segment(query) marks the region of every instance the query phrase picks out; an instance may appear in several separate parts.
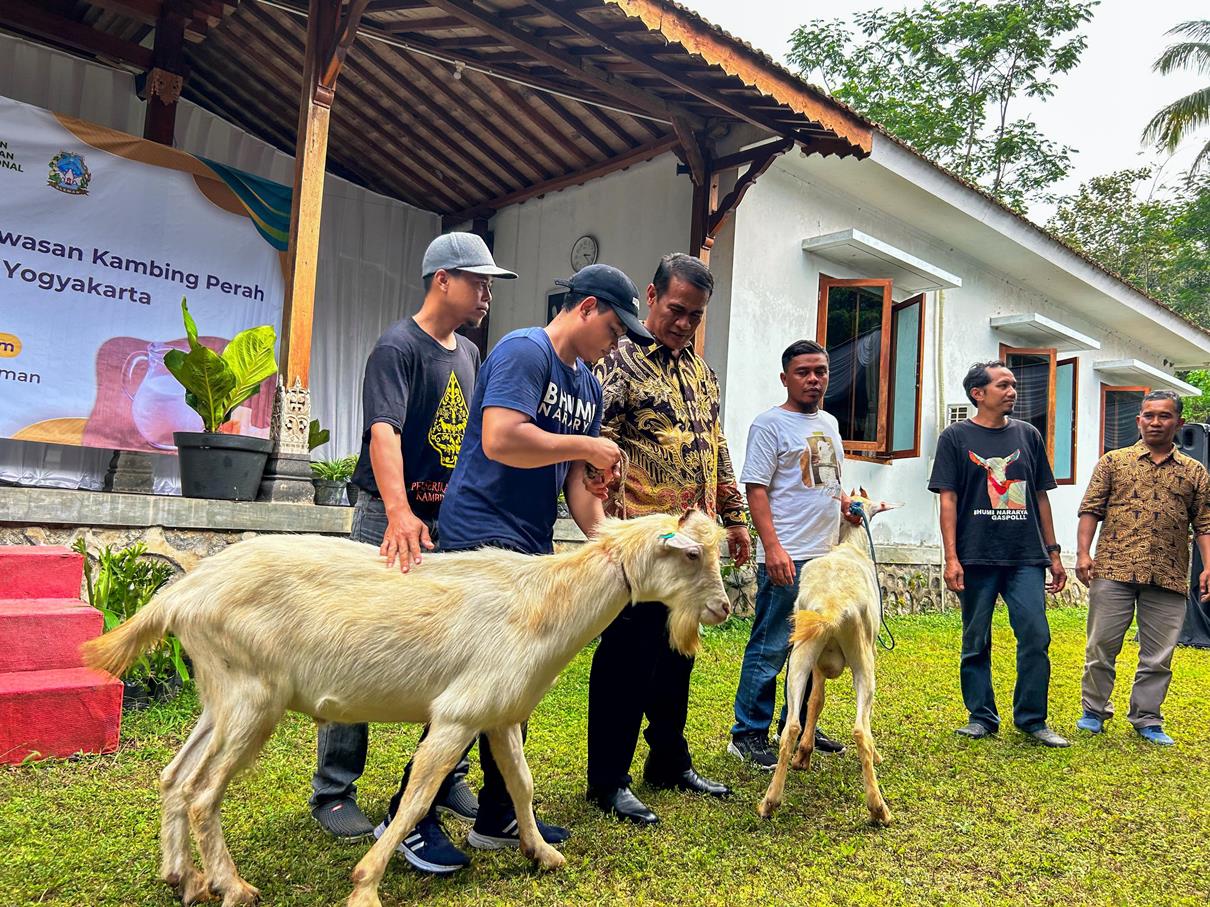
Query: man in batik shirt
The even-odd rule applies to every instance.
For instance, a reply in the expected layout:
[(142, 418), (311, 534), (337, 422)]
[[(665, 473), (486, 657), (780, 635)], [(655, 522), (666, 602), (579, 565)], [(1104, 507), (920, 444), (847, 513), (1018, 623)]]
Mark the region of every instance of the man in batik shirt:
[[(723, 520), (732, 557), (741, 565), (750, 557), (750, 543), (744, 509), (719, 421), (720, 390), (714, 372), (691, 346), (713, 289), (713, 275), (699, 259), (677, 252), (663, 257), (647, 293), (649, 312), (645, 324), (655, 341), (640, 343), (626, 339), (595, 368), (604, 392), (602, 435), (615, 441), (623, 451), (623, 476), (611, 489), (605, 508), (610, 515), (628, 517), (654, 513), (681, 514), (692, 508)], [(659, 819), (630, 789), (630, 768), (644, 714), (649, 722), (645, 733), (650, 749), (643, 776), (648, 785), (722, 797), (730, 792), (726, 786), (696, 774), (684, 735), (692, 659), (673, 650), (669, 643), (666, 608), (661, 602), (641, 602), (629, 607), (605, 630), (593, 660), (589, 690), (588, 797), (604, 811), (637, 824), (652, 825)]]

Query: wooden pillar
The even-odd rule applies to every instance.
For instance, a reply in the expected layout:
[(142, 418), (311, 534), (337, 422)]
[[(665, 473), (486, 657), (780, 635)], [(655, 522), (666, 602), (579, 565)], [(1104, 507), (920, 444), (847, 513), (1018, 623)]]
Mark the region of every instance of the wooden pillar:
[(184, 59), (184, 35), (188, 12), (184, 0), (164, 0), (156, 23), (152, 67), (146, 74), (146, 107), (143, 138), (170, 146), (174, 145), (175, 117), (186, 71)]
[[(714, 240), (708, 229), (712, 213), (717, 205), (719, 182), (719, 174), (707, 169), (701, 182), (694, 181), (691, 218), (690, 254), (700, 258), (708, 267), (710, 263), (710, 253)], [(703, 354), (706, 335), (707, 314), (704, 312), (694, 336), (694, 347), (699, 354)]]
[(279, 379), (270, 431), (274, 446), (258, 499), (301, 503), (312, 500), (307, 441), (310, 416), (309, 373), (324, 181), (330, 113), (335, 97), (336, 83), (368, 0), (310, 0), (297, 136), (285, 293), (279, 351)]

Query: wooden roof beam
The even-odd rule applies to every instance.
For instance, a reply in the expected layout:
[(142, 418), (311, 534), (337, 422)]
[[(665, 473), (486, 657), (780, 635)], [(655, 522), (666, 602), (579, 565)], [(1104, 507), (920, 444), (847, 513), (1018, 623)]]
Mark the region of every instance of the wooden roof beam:
[(653, 56), (644, 56), (633, 47), (619, 41), (616, 32), (596, 25), (576, 15), (569, 14), (561, 4), (547, 0), (527, 0), (530, 6), (541, 10), (551, 17), (618, 56), (646, 69), (665, 83), (704, 101), (735, 118), (778, 133), (784, 132), (765, 118), (755, 114), (738, 104), (733, 103), (722, 97), (714, 89), (697, 84), (669, 65), (655, 60)]
[(732, 190), (718, 204), (716, 210), (710, 213), (706, 234), (711, 239), (715, 238), (756, 180), (767, 171), (777, 157), (789, 150), (794, 144), (793, 137), (782, 140), (763, 144), (756, 149), (751, 149), (754, 153), (748, 169), (744, 174), (740, 176)]
[(478, 26), (482, 31), (531, 55), (537, 60), (562, 71), (580, 81), (636, 109), (670, 122), (674, 114), (682, 114), (694, 121), (695, 126), (701, 128), (699, 118), (666, 103), (654, 95), (639, 89), (601, 69), (555, 47), (514, 26), (499, 16), (476, 6), (468, 0), (429, 0), (433, 5)]
[(873, 130), (864, 120), (753, 51), (734, 41), (729, 41), (705, 25), (696, 15), (677, 5), (663, 0), (602, 0), (606, 4), (616, 6), (631, 17), (640, 19), (650, 30), (662, 34), (668, 42), (681, 44), (689, 53), (696, 55), (827, 128), (856, 148), (864, 158), (872, 152)]
[(151, 68), (153, 57), (152, 50), (95, 29), (85, 23), (50, 12), (27, 0), (6, 0), (0, 7), (0, 26), (35, 36), (50, 43), (112, 59), (143, 70)]
[[(382, 107), (379, 99), (372, 96), (353, 80), (342, 93), (351, 102), (347, 111), (342, 109), (341, 116), (362, 118), (361, 110), (376, 110), (393, 127), (399, 130), (399, 134), (411, 135), (416, 148), (431, 162), (439, 162), (442, 168), (473, 189), (474, 193), (481, 195), (495, 191), (452, 158), (455, 153), (473, 168), (481, 166), (464, 155), (459, 145), (450, 145), (443, 151), (438, 149), (427, 140), (419, 129), (403, 123)], [(293, 33), (268, 11), (252, 3), (247, 8), (280, 42), (297, 54), (303, 53), (304, 49)], [(497, 178), (494, 182), (500, 187), (509, 184)], [(463, 193), (468, 197), (475, 197), (470, 193)], [(372, 124), (368, 116), (365, 121)], [(288, 65), (295, 65), (292, 59)]]

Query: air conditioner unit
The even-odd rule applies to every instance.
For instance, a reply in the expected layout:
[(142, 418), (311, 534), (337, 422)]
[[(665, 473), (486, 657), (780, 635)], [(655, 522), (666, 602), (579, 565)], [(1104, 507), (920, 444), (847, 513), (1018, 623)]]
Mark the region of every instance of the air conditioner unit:
[(969, 404), (949, 404), (946, 409), (946, 416), (945, 427), (958, 423), (970, 417), (971, 413), (971, 408)]

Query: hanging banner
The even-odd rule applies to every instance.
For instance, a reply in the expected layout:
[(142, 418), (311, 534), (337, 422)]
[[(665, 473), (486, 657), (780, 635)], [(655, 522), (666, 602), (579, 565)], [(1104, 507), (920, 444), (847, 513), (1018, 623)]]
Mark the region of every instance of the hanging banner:
[[(219, 352), (243, 328), (271, 323), (280, 333), (290, 202), (290, 189), (160, 145), (0, 97), (0, 437), (103, 448), (173, 452), (172, 431), (201, 429), (201, 419), (184, 402), (184, 390), (164, 366), (164, 353), (173, 348), (187, 349), (180, 305), (185, 296), (204, 343)], [(235, 412), (223, 430), (267, 437), (274, 378)]]

